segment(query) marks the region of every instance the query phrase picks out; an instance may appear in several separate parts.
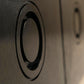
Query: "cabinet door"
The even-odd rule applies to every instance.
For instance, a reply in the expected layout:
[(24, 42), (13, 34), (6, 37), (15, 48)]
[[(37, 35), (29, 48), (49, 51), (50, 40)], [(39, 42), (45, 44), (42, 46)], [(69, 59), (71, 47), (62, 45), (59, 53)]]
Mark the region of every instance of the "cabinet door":
[(31, 0), (33, 1), (23, 0), (0, 0), (0, 84), (64, 84), (64, 77), (63, 64), (62, 41), (61, 34), (60, 17), (59, 4), (59, 0)]
[(65, 68), (66, 72), (65, 70), (66, 74), (66, 80), (67, 84), (83, 84), (84, 82), (84, 65), (83, 67), (84, 59), (84, 23), (83, 25), (84, 19), (84, 10), (83, 12), (84, 8), (84, 1), (82, 0), (61, 0), (62, 13), (63, 17), (62, 15), (63, 29), (64, 44), (64, 48), (65, 62), (66, 66)]

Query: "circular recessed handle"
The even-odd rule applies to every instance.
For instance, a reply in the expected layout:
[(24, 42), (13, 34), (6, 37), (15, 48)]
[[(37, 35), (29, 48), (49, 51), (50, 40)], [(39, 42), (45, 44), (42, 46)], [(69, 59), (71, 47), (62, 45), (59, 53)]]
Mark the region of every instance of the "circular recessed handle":
[[(19, 66), (21, 71), (25, 78), (26, 77), (28, 79), (30, 79), (32, 81), (36, 80), (39, 76), (43, 68), (44, 63), (45, 59), (45, 46), (46, 48), (45, 44), (46, 46), (45, 32), (43, 20), (39, 9), (35, 3), (31, 2), (28, 3), (23, 5), (20, 10), (18, 14), (17, 20), (16, 23), (15, 41), (16, 53), (18, 61)], [(35, 32), (35, 34), (34, 32), (35, 37), (33, 37), (33, 34), (32, 29)], [(28, 42), (28, 46), (27, 44)], [(29, 38), (30, 37), (32, 38)]]
[(81, 31), (81, 20), (79, 8), (75, 8), (74, 13), (74, 32), (77, 39), (81, 38), (80, 37)]

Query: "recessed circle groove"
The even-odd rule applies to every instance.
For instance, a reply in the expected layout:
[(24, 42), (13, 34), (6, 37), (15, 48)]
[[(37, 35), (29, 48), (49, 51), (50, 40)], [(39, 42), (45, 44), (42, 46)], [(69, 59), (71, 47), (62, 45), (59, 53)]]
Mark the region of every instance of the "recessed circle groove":
[[(30, 2), (28, 3), (23, 6), (22, 7), (19, 12), (17, 19), (16, 26), (15, 36), (15, 40), (16, 52), (18, 61), (21, 71), (24, 76), (32, 81), (36, 79), (37, 79), (41, 72), (44, 64), (45, 56), (45, 32), (42, 18), (40, 12), (38, 8), (35, 4), (36, 3)], [(39, 44), (37, 55), (35, 59), (36, 60), (31, 61), (28, 59), (25, 53), (23, 42), (23, 35), (24, 27), (25, 23), (30, 19), (32, 19), (35, 23), (37, 28), (38, 34), (39, 42), (38, 46)], [(33, 10), (32, 8), (33, 6)]]

